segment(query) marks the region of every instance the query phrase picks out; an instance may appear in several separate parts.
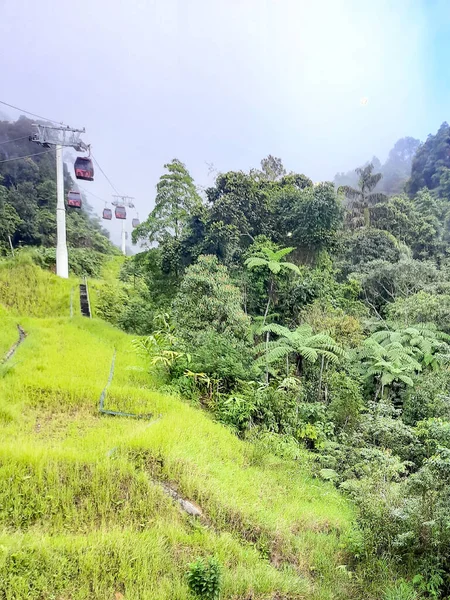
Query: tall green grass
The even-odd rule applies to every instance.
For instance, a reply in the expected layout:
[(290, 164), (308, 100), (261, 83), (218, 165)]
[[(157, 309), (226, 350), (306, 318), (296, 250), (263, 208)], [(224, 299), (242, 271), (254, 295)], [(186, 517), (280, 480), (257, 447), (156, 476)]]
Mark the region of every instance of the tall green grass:
[[(352, 509), (331, 486), (310, 477), (306, 455), (302, 461), (288, 462), (269, 455), (256, 457), (253, 445), (243, 442), (203, 413), (176, 398), (157, 393), (158, 379), (148, 375), (145, 364), (133, 353), (129, 337), (101, 321), (80, 318), (21, 319), (29, 334), (17, 353), (19, 361), (12, 374), (7, 376), (0, 397), (0, 408), (17, 409), (4, 421), (0, 443), (0, 481), (4, 482), (0, 492), (0, 525), (7, 533), (6, 557), (26, 532), (34, 531), (51, 556), (69, 531), (83, 545), (82, 536), (95, 529), (100, 537), (122, 528), (124, 540), (116, 560), (125, 562), (131, 547), (128, 542), (154, 526), (161, 531), (172, 528), (187, 532), (184, 560), (180, 561), (175, 547), (166, 549), (172, 556), (166, 568), (177, 571), (177, 576), (166, 581), (167, 597), (187, 597), (182, 574), (188, 561), (219, 546), (224, 535), (231, 547), (229, 556), (221, 556), (229, 568), (226, 598), (252, 592), (255, 598), (265, 598), (276, 592), (293, 599), (307, 590), (310, 597), (333, 598), (337, 588), (344, 598), (350, 584), (340, 565), (346, 561), (339, 541), (351, 528)], [(117, 351), (115, 375), (106, 399), (106, 408), (153, 414), (149, 421), (99, 416), (98, 397), (107, 380), (114, 347)], [(200, 506), (204, 514), (203, 526), (189, 521), (163, 492), (160, 482), (166, 482)], [(39, 579), (44, 587), (53, 581), (54, 572), (35, 547), (32, 552), (43, 570)], [(89, 597), (104, 598), (105, 583), (100, 569), (97, 574), (98, 593)], [(205, 545), (189, 545), (189, 531), (198, 532)], [(88, 598), (86, 590), (71, 591), (70, 585), (64, 592), (74, 598)], [(68, 562), (80, 559), (67, 541)], [(234, 552), (245, 558), (243, 564), (230, 558)], [(18, 588), (7, 597), (25, 597)], [(155, 583), (149, 574), (148, 598)], [(234, 568), (241, 574), (238, 579), (232, 572)], [(244, 564), (250, 555), (252, 567)], [(140, 597), (137, 590), (129, 597)]]
[(17, 319), (11, 318), (5, 308), (0, 305), (0, 364), (4, 357), (9, 350), (18, 339), (19, 335), (17, 327)]
[(33, 263), (31, 256), (24, 254), (19, 254), (16, 258), (7, 260), (0, 260), (0, 303), (9, 309), (11, 314), (41, 317), (70, 316), (70, 299), (73, 289), (74, 314), (80, 314), (79, 302), (78, 279), (74, 278), (64, 279), (59, 278), (47, 271), (43, 270)]

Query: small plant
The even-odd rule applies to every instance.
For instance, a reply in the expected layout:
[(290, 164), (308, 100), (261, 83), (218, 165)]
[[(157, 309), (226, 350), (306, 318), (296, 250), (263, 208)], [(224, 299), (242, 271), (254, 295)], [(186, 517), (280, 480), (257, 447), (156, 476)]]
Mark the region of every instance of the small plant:
[(418, 594), (410, 584), (403, 580), (401, 580), (388, 588), (384, 593), (383, 600), (418, 600)]
[(218, 561), (213, 557), (208, 559), (200, 558), (189, 565), (189, 569), (187, 576), (189, 589), (198, 597), (207, 600), (215, 600), (219, 598), (221, 585), (221, 570)]

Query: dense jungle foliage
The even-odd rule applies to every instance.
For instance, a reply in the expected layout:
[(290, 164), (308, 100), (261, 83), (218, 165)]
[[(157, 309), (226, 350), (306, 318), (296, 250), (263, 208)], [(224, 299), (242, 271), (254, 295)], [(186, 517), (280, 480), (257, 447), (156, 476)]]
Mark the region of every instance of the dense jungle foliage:
[(150, 364), (158, 366), (168, 386), (206, 409), (242, 437), (268, 445), (281, 456), (295, 456), (302, 446), (310, 449), (319, 477), (332, 481), (359, 506), (359, 536), (352, 541), (352, 553), (381, 573), (387, 563), (395, 563), (408, 581), (392, 594), (394, 598), (447, 597), (450, 592), (450, 367), (450, 266), (448, 245), (450, 216), (450, 128), (446, 123), (422, 145), (410, 137), (397, 141), (384, 166), (375, 160), (334, 181), (315, 184), (304, 174), (286, 172), (280, 159), (268, 156), (257, 170), (220, 173), (203, 198), (184, 164), (177, 159), (168, 164), (158, 184), (154, 209), (133, 235), (149, 249), (124, 262), (118, 283), (99, 294), (100, 312), (126, 330), (144, 335), (134, 343)]

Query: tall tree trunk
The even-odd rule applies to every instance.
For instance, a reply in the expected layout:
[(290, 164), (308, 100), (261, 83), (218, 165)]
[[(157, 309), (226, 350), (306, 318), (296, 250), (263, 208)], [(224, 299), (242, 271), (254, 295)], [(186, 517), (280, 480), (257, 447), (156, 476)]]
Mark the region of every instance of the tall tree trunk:
[(244, 281), (243, 288), (243, 293), (244, 311), (247, 316), (247, 287), (245, 282)]
[(321, 391), (322, 381), (324, 366), (324, 355), (322, 355), (321, 359), (321, 363), (319, 379), (318, 390), (318, 400), (320, 403), (321, 397)]
[(268, 300), (265, 311), (263, 321), (263, 326), (265, 326), (268, 313), (270, 304), (271, 302), (273, 291), (273, 279), (271, 278), (269, 286), (268, 299)]
[(370, 209), (367, 205), (364, 209), (364, 224), (365, 228), (369, 228), (370, 226)]
[(299, 378), (302, 374), (303, 359), (301, 355), (297, 355), (296, 362), (296, 373)]
[(270, 383), (269, 382), (268, 360), (268, 346), (270, 337), (270, 333), (268, 330), (266, 333), (266, 351), (265, 349), (266, 357), (266, 384)]

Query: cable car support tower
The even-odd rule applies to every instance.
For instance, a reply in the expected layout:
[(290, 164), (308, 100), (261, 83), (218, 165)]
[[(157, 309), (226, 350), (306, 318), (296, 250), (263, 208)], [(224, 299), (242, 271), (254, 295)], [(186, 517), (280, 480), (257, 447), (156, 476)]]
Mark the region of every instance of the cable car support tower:
[[(120, 195), (113, 195), (114, 200), (112, 202), (113, 205), (117, 207), (127, 207), (131, 209), (134, 209), (133, 197)], [(121, 245), (122, 254), (126, 255), (126, 239), (125, 222), (126, 218), (122, 220)]]
[(56, 274), (63, 278), (68, 278), (68, 254), (66, 238), (66, 221), (64, 197), (63, 152), (63, 147), (69, 147), (74, 149), (78, 152), (89, 151), (89, 145), (85, 144), (80, 138), (81, 134), (85, 133), (85, 129), (74, 129), (67, 126), (58, 126), (37, 124), (33, 124), (35, 131), (29, 140), (39, 144), (47, 148), (54, 146), (56, 150), (57, 197), (57, 237), (56, 260)]

